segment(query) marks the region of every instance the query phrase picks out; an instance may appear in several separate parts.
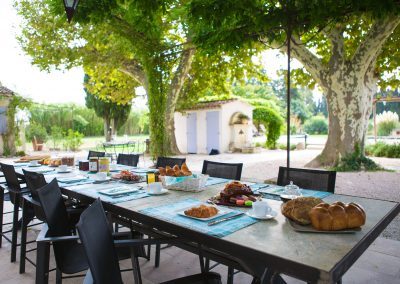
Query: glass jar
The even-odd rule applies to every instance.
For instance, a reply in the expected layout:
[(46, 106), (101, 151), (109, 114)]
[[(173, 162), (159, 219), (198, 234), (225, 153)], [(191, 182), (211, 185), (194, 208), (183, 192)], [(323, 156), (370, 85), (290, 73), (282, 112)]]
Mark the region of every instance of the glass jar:
[(91, 157), (89, 160), (89, 171), (93, 173), (97, 173), (98, 171), (99, 162), (98, 157)]
[(104, 172), (108, 173), (110, 169), (110, 159), (107, 157), (100, 157), (98, 161), (98, 171), (100, 172)]
[(74, 157), (72, 156), (65, 156), (61, 158), (61, 165), (66, 165), (70, 167), (74, 166)]

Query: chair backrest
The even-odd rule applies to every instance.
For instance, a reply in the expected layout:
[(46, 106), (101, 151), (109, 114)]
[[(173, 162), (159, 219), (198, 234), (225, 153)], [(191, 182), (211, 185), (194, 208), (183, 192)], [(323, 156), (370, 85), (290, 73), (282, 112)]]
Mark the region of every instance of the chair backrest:
[(317, 170), (313, 169), (293, 168), (281, 167), (280, 166), (279, 171), (277, 184), (281, 186), (287, 186), (292, 180), (293, 183), (301, 188), (321, 191), (325, 191), (333, 193), (335, 192), (336, 171)]
[[(56, 179), (53, 179), (52, 181), (37, 191), (47, 225), (48, 225), (48, 230), (47, 237), (51, 237), (70, 236), (72, 233), (69, 223), (68, 213), (59, 187)], [(77, 241), (66, 241), (64, 242), (54, 242), (53, 245), (57, 266), (62, 272), (64, 267), (64, 261), (71, 250), (71, 247), (76, 245)]]
[(7, 184), (7, 186), (15, 190), (19, 190), (21, 189), (18, 177), (15, 171), (15, 169), (13, 165), (6, 164), (2, 163), (0, 163), (0, 166)]
[(88, 157), (88, 159), (92, 157), (105, 157), (105, 152), (93, 151), (89, 150)]
[(138, 163), (139, 159), (139, 155), (135, 154), (118, 154), (117, 160), (117, 164), (119, 164), (136, 167)]
[(117, 253), (114, 246), (112, 234), (108, 225), (106, 216), (100, 200), (97, 200), (81, 214), (80, 219), (76, 227), (79, 233), (80, 239), (84, 247), (86, 254), (91, 274), (95, 283), (98, 284), (119, 283), (123, 283), (122, 281), (118, 259)]
[(183, 166), (181, 165), (186, 162), (186, 158), (181, 158), (163, 157), (158, 157), (157, 159), (156, 168), (160, 167), (164, 167), (165, 168), (167, 166), (174, 167), (172, 166), (178, 165), (179, 167)]
[(202, 173), (202, 174), (206, 174), (212, 177), (215, 177), (236, 180), (240, 180), (243, 166), (243, 163), (223, 163), (204, 160), (203, 164)]
[[(8, 187), (14, 190), (19, 191), (21, 190), (21, 188), (19, 180), (17, 174), (16, 174), (14, 166), (8, 164), (0, 163), (0, 166), (4, 176), (7, 186)], [(10, 201), (14, 204), (16, 200), (17, 196), (14, 192), (10, 191), (9, 193), (10, 197)]]
[(43, 174), (29, 171), (26, 171), (24, 168), (23, 171), (25, 178), (26, 184), (31, 193), (33, 199), (35, 200), (39, 200), (37, 192), (37, 190), (41, 188), (47, 184), (47, 183)]

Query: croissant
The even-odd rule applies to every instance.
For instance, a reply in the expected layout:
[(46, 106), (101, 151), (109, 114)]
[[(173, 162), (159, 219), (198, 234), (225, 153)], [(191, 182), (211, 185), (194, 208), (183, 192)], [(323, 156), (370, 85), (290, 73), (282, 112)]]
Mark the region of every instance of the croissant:
[(212, 206), (201, 205), (198, 207), (193, 207), (189, 209), (184, 211), (184, 213), (185, 215), (194, 217), (199, 218), (208, 218), (216, 215), (217, 213), (218, 215), (218, 209)]
[(166, 174), (166, 169), (162, 167), (157, 168), (159, 169), (160, 176), (165, 176)]
[(175, 176), (175, 171), (173, 169), (169, 167), (169, 168), (170, 169), (166, 168), (166, 175), (169, 176)]
[(175, 165), (173, 168), (174, 171), (176, 172), (180, 170), (180, 169), (178, 165)]
[(345, 204), (341, 202), (336, 202), (330, 205), (325, 203), (319, 204), (310, 210), (309, 215), (311, 222), (312, 226), (318, 230), (328, 231), (332, 231), (355, 228), (359, 227), (365, 224), (366, 216), (364, 209), (358, 204), (354, 203)]
[(189, 169), (186, 163), (183, 163), (181, 167), (181, 170), (184, 172), (189, 172)]

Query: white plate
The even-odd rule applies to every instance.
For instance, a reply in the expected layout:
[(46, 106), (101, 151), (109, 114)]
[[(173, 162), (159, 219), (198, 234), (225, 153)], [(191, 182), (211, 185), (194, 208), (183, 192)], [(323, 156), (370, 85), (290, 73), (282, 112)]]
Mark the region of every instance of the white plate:
[(35, 165), (28, 164), (28, 167), (40, 167), (43, 165), (39, 164)]
[(245, 213), (250, 217), (261, 220), (268, 220), (276, 217), (277, 216), (277, 212), (273, 210), (268, 214), (264, 216), (258, 216), (254, 215), (253, 209), (250, 210)]
[(111, 180), (111, 177), (106, 177), (106, 179), (100, 179), (95, 176), (89, 176), (89, 178), (96, 182), (106, 182)]
[[(228, 214), (232, 212), (233, 210), (227, 208), (215, 207), (218, 209), (218, 213), (215, 215), (211, 217), (207, 218), (199, 218), (191, 216), (185, 215), (184, 211), (193, 207), (197, 207), (201, 205), (202, 204), (198, 204), (178, 211), (178, 215), (202, 221), (209, 221), (214, 219)], [(208, 204), (203, 204), (209, 206), (211, 206)]]
[(167, 189), (163, 188), (162, 188), (160, 192), (155, 192), (148, 190), (146, 190), (147, 193), (151, 195), (161, 195), (165, 194), (169, 192)]

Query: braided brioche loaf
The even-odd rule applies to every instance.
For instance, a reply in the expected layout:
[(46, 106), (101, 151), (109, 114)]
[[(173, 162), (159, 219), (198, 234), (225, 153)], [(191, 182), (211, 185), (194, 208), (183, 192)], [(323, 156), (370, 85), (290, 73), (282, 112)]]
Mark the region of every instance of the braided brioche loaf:
[(309, 213), (310, 220), (313, 227), (318, 230), (331, 231), (347, 229), (356, 228), (361, 226), (365, 224), (366, 216), (364, 209), (360, 205), (353, 203), (345, 204), (341, 202), (336, 202), (332, 204), (321, 203), (311, 209)]

